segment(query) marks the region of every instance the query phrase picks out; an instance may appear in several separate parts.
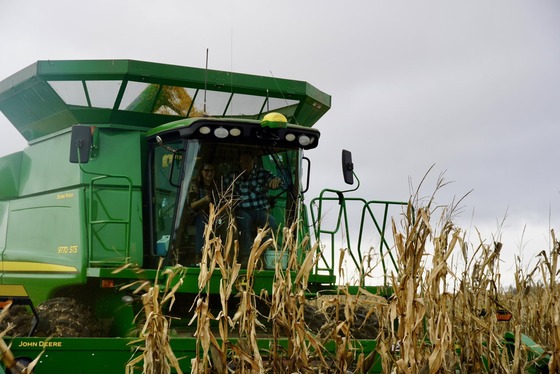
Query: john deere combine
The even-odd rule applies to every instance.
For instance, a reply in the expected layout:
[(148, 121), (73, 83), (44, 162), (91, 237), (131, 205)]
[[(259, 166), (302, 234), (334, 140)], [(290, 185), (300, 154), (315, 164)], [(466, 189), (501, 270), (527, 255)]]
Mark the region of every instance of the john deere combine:
[[(363, 331), (339, 332), (332, 334), (339, 344), (318, 344), (313, 335), (328, 321), (312, 319), (316, 313), (299, 300), (305, 295), (338, 293), (338, 247), (348, 248), (348, 261), (358, 270), (364, 262), (363, 244), (378, 249), (382, 271), (398, 268), (385, 235), (389, 219), (407, 203), (365, 200), (348, 196), (346, 191), (324, 189), (308, 209), (303, 198), (309, 183), (311, 163), (303, 153), (318, 146), (320, 132), (312, 127), (330, 109), (331, 97), (306, 82), (129, 60), (39, 61), (0, 82), (0, 110), (30, 144), (23, 150), (0, 158), (0, 298), (3, 328), (12, 327), (0, 341), (1, 373), (20, 373), (30, 364), (36, 373), (130, 373), (142, 371), (143, 350), (150, 342), (138, 340), (156, 314), (163, 320), (159, 326), (164, 338), (156, 343), (170, 348), (154, 361), (170, 360), (175, 372), (208, 372), (239, 371), (239, 361), (250, 362), (248, 371), (257, 372), (268, 359), (268, 372), (282, 372), (281, 367), (296, 368), (301, 360), (309, 372), (314, 359), (330, 367), (323, 356), (312, 353), (330, 349), (331, 371), (382, 372), (380, 352), (399, 357), (399, 346), (376, 348), (377, 329), (365, 313), (350, 316)], [(254, 166), (276, 180), (266, 179), (267, 187), (247, 186), (244, 192), (255, 196), (263, 192), (267, 201), (260, 204), (267, 217), (251, 227), (238, 212), (244, 201), (236, 184), (247, 170), (242, 160), (248, 153)], [(260, 307), (269, 308), (269, 326), (238, 336), (228, 330), (232, 325), (255, 321), (256, 310), (243, 307), (247, 294), (259, 295)], [(546, 372), (547, 354), (524, 336), (534, 371)], [(204, 213), (196, 207), (205, 174), (213, 172), (212, 196)], [(389, 290), (386, 277), (379, 287), (365, 285), (363, 273), (354, 277), (361, 289), (380, 294)], [(342, 163), (345, 181), (353, 183), (351, 154), (344, 150)], [(347, 224), (351, 202), (361, 205), (356, 226)], [(308, 339), (303, 347), (285, 340), (288, 334)], [(277, 310), (278, 302), (296, 301), (291, 310)], [(510, 349), (517, 338), (510, 334), (505, 337)], [(334, 223), (325, 218), (327, 211), (335, 215)], [(356, 229), (357, 241), (351, 241), (349, 233)], [(254, 239), (247, 249), (247, 233)], [(347, 294), (359, 288), (345, 287)], [(335, 315), (347, 313), (335, 308)]]
[[(199, 284), (201, 256), (197, 241), (196, 219), (188, 193), (208, 161), (221, 181), (237, 172), (240, 153), (251, 152), (257, 165), (282, 179), (279, 188), (269, 191), (270, 211), (279, 233), (284, 228), (296, 228), (291, 235), (298, 242), (308, 235), (311, 225), (302, 197), (309, 178), (310, 162), (302, 153), (318, 146), (320, 134), (312, 126), (330, 109), (331, 97), (305, 82), (129, 60), (97, 61), (40, 61), (0, 82), (0, 109), (30, 144), (25, 150), (0, 158), (0, 299), (12, 303), (10, 314), (16, 326), (9, 334), (15, 360), (23, 367), (44, 351), (35, 368), (35, 373), (123, 373), (128, 362), (138, 355), (130, 344), (137, 334), (135, 317), (142, 307), (134, 287), (125, 286), (141, 280), (166, 282), (164, 268), (181, 264), (185, 269), (174, 289), (178, 305), (173, 310), (178, 326), (170, 341), (183, 371), (188, 371), (198, 346), (191, 330), (181, 334), (181, 321), (192, 318), (191, 304), (201, 291)], [(334, 253), (324, 248), (320, 262), (310, 271), (307, 284), (309, 292), (335, 290)], [(255, 292), (273, 292), (275, 261), (257, 269), (252, 282)], [(222, 275), (216, 270), (209, 278), (209, 294), (218, 294)], [(297, 261), (303, 261), (306, 248), (298, 244)], [(352, 177), (351, 160), (345, 159), (346, 176)], [(376, 225), (381, 234), (385, 228), (386, 220)], [(333, 200), (341, 202), (344, 196), (335, 192)], [(371, 351), (374, 341), (362, 348)], [(321, 219), (314, 219), (319, 233)], [(13, 363), (6, 371), (17, 372)], [(360, 263), (359, 254), (355, 254), (354, 262)], [(24, 316), (12, 315), (19, 309)], [(233, 239), (237, 241), (234, 222)]]

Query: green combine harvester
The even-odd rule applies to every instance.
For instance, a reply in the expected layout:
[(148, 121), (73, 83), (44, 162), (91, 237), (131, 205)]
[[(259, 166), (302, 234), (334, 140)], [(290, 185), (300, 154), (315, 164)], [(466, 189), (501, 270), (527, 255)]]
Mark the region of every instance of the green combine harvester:
[[(297, 223), (296, 241), (308, 236), (334, 243), (343, 218), (339, 215), (335, 231), (320, 228), (325, 203), (344, 204), (344, 192), (325, 189), (311, 217), (302, 197), (309, 183), (311, 164), (303, 153), (318, 146), (320, 132), (312, 127), (330, 108), (332, 98), (307, 82), (130, 60), (96, 60), (92, 61), (39, 61), (0, 82), (0, 109), (28, 142), (27, 149), (0, 158), (0, 299), (27, 312), (28, 318), (20, 318), (10, 345), (15, 359), (24, 366), (45, 350), (34, 373), (80, 373), (123, 373), (133, 354), (130, 344), (138, 335), (135, 318), (142, 306), (133, 288), (121, 288), (140, 280), (166, 280), (158, 271), (158, 266), (184, 265), (183, 283), (176, 289), (177, 305), (173, 307), (178, 327), (170, 343), (185, 372), (190, 371), (190, 360), (196, 353), (196, 341), (191, 330), (181, 334), (181, 319), (188, 321), (193, 316), (189, 308), (199, 292), (200, 253), (197, 247), (197, 228), (189, 200), (189, 191), (208, 159), (222, 178), (236, 170), (240, 154), (249, 151), (259, 166), (282, 178), (280, 188), (269, 191), (270, 212), (280, 231)], [(309, 275), (308, 292), (336, 292), (335, 250), (327, 247)], [(266, 289), (271, 294), (277, 258), (270, 259), (255, 273), (253, 287), (256, 293)], [(403, 203), (382, 203), (383, 221), (375, 221), (382, 247), (388, 208)], [(350, 153), (343, 152), (344, 177), (351, 183), (353, 176)], [(216, 271), (209, 282), (211, 292), (218, 294), (221, 275)], [(375, 349), (374, 340), (362, 344), (366, 354)], [(361, 253), (352, 253), (354, 264), (361, 264)]]
[[(352, 294), (365, 290), (385, 297), (390, 295), (386, 273), (397, 268), (386, 234), (390, 218), (406, 209), (407, 203), (365, 200), (347, 195), (359, 187), (344, 191), (325, 189), (307, 205), (304, 198), (311, 173), (311, 162), (303, 153), (318, 147), (320, 132), (312, 126), (331, 108), (331, 97), (307, 82), (130, 60), (95, 60), (87, 61), (39, 61), (0, 82), (0, 110), (28, 142), (26, 149), (0, 158), (0, 304), (15, 327), (0, 343), (2, 362), (0, 373), (16, 374), (40, 355), (33, 372), (37, 374), (86, 373), (122, 374), (141, 353), (137, 348), (143, 305), (136, 285), (145, 281), (164, 286), (170, 281), (176, 296), (173, 309), (163, 311), (172, 315), (169, 343), (183, 372), (191, 372), (191, 360), (199, 358), (200, 343), (192, 332), (193, 305), (202, 293), (218, 315), (223, 275), (218, 269), (206, 275), (201, 265), (204, 222), (193, 204), (193, 193), (208, 165), (212, 166), (221, 196), (231, 195), (229, 215), (217, 215), (210, 238), (228, 240), (218, 226), (231, 230), (240, 254), (245, 253), (242, 237), (248, 231), (254, 238), (259, 227), (247, 228), (237, 214), (235, 183), (245, 154), (249, 153), (254, 164), (279, 178), (276, 187), (267, 191), (267, 220), (277, 233), (288, 232), (290, 236), (275, 235), (276, 248), (282, 248), (282, 241), (293, 241), (292, 257), (302, 269), (313, 242), (322, 243), (319, 259), (306, 273), (306, 295), (336, 295), (343, 280), (337, 278), (339, 247), (347, 248), (347, 261), (358, 270), (367, 256), (362, 247), (378, 249), (382, 270), (380, 286), (367, 285), (363, 274), (356, 274), (356, 286), (343, 288)], [(268, 250), (255, 265), (240, 257), (239, 281), (256, 265), (250, 282), (253, 293), (273, 295), (277, 271), (286, 270), (285, 258)], [(368, 372), (382, 373), (381, 361), (376, 351), (376, 330), (361, 335), (351, 352), (366, 358)], [(342, 150), (342, 168), (345, 181), (353, 185), (355, 176), (350, 152)], [(258, 345), (263, 351), (283, 343), (266, 331), (257, 333)], [(180, 279), (171, 280), (172, 273), (164, 270), (182, 268)], [(200, 286), (201, 274), (208, 277), (206, 285)], [(357, 224), (350, 224), (350, 215), (357, 217)], [(332, 222), (325, 219), (327, 213), (334, 214)], [(351, 212), (350, 204), (360, 207)], [(350, 241), (352, 231), (358, 238)]]

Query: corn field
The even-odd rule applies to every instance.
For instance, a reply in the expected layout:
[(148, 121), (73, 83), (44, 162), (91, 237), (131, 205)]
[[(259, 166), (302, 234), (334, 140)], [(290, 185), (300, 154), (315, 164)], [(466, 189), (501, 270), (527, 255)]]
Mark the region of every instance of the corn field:
[[(206, 231), (198, 285), (199, 293), (190, 311), (190, 321), (197, 344), (196, 357), (189, 358), (192, 373), (366, 373), (379, 366), (382, 373), (560, 373), (560, 294), (558, 261), (560, 250), (554, 231), (550, 231), (552, 247), (541, 252), (536, 266), (528, 271), (516, 260), (515, 285), (506, 289), (501, 286), (499, 266), (502, 243), (468, 243), (464, 232), (451, 221), (452, 209), (444, 207), (433, 209), (429, 203), (424, 206), (412, 201), (402, 216), (393, 218), (392, 232), (398, 269), (389, 276), (392, 294), (380, 296), (358, 286), (358, 292), (350, 293), (348, 285), (341, 285), (334, 294), (316, 295), (308, 293), (308, 277), (322, 250), (320, 243), (311, 243), (308, 237), (297, 243), (294, 234), (297, 227), (285, 227), (278, 241), (267, 229), (260, 230), (254, 241), (245, 273), (237, 260), (239, 248), (234, 236), (235, 228), (231, 222), (225, 237), (213, 236), (213, 224), (217, 216), (228, 213), (227, 205), (212, 207)], [(182, 373), (179, 362), (188, 358), (175, 356), (170, 344), (174, 320), (165, 313), (174, 307), (175, 293), (181, 282), (185, 268), (177, 265), (160, 269), (168, 279), (166, 284), (145, 281), (130, 286), (141, 296), (143, 307), (138, 339), (130, 347), (137, 353), (127, 366), (127, 374), (139, 373), (152, 374)], [(289, 254), (287, 268), (276, 265), (272, 294), (253, 289), (254, 275), (262, 266), (261, 257), (266, 249)], [(218, 313), (211, 301), (209, 282), (213, 272), (221, 273)], [(370, 353), (361, 352), (362, 344), (376, 341), (375, 349)], [(10, 359), (9, 348), (2, 345), (4, 359)]]
[[(394, 218), (392, 226), (399, 271), (390, 275), (393, 294), (385, 298), (360, 288), (358, 294), (352, 294), (342, 285), (334, 295), (310, 295), (307, 291), (308, 275), (318, 258), (321, 248), (318, 243), (311, 245), (308, 238), (299, 244), (293, 240), (295, 227), (284, 228), (280, 248), (266, 230), (261, 230), (254, 242), (246, 273), (240, 277), (241, 266), (237, 261), (238, 248), (232, 224), (225, 239), (212, 236), (212, 223), (222, 208), (212, 209), (207, 229), (199, 282), (199, 291), (190, 323), (196, 326), (197, 354), (191, 361), (192, 373), (364, 373), (371, 369), (375, 360), (382, 361), (382, 373), (484, 373), (560, 372), (560, 289), (557, 283), (560, 246), (552, 230), (551, 235), (553, 247), (540, 253), (537, 266), (530, 271), (522, 269), (517, 261), (514, 287), (503, 290), (498, 266), (502, 243), (468, 243), (462, 230), (454, 225), (446, 208), (431, 209), (431, 205), (414, 207), (412, 202), (402, 217)], [(135, 366), (143, 361), (143, 373), (170, 373), (172, 368), (181, 373), (179, 365), (168, 344), (170, 319), (163, 314), (162, 304), (173, 303), (174, 290), (166, 286), (163, 291), (151, 286), (143, 297), (145, 304), (146, 322), (141, 334), (143, 354), (129, 364), (130, 374)], [(290, 254), (287, 268), (276, 267), (273, 292), (270, 296), (253, 290), (253, 275), (258, 269), (263, 252), (269, 248)], [(211, 272), (221, 272), (220, 294), (221, 312), (211, 313), (208, 282)], [(374, 352), (365, 356), (358, 348), (365, 337), (378, 341)], [(263, 348), (258, 342), (258, 336), (266, 336), (270, 344)], [(167, 270), (179, 278), (182, 270), (180, 266)], [(314, 316), (321, 316), (319, 325), (313, 328)], [(533, 342), (545, 349), (541, 352), (531, 346)], [(433, 214), (440, 211), (435, 224)]]

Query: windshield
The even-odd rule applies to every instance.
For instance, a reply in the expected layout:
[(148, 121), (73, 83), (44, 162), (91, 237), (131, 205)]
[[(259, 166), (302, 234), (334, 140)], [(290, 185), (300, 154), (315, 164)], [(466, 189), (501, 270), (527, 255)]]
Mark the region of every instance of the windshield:
[(157, 147), (154, 153), (154, 200), (156, 216), (155, 239), (156, 256), (166, 255), (182, 265), (193, 265), (199, 262), (204, 242), (204, 229), (208, 222), (210, 206), (216, 208), (225, 207), (212, 223), (212, 236), (225, 240), (225, 234), (229, 225), (235, 225), (234, 237), (239, 243), (239, 259), (242, 263), (248, 255), (258, 228), (269, 227), (278, 241), (282, 228), (291, 226), (298, 218), (298, 198), (300, 191), (300, 175), (301, 151), (287, 148), (224, 143), (191, 139), (184, 143), (178, 142), (168, 144), (164, 147)]

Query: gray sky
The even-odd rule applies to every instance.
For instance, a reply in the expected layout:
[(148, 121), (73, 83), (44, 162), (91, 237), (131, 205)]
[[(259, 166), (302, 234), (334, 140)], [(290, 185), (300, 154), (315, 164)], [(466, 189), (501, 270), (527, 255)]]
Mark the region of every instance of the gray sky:
[[(84, 2), (56, 0), (0, 0), (0, 80), (40, 59), (131, 59), (203, 67), (208, 47), (210, 68), (308, 81), (333, 97), (333, 107), (316, 126), (322, 131), (322, 147), (307, 154), (313, 160), (312, 191), (316, 193), (323, 187), (344, 188), (340, 174), (340, 149), (352, 150), (356, 171), (362, 183), (361, 195), (376, 199), (406, 200), (431, 166), (435, 165), (420, 193), (430, 195), (441, 172), (450, 183), (436, 194), (438, 203), (447, 204), (470, 191), (455, 222), (466, 229), (479, 228), (486, 240), (501, 234), (506, 261), (524, 249), (525, 263), (537, 251), (548, 248), (547, 240), (549, 228), (558, 229), (560, 212), (560, 187), (556, 170), (560, 125), (560, 2), (555, 0), (523, 1), (518, 0), (422, 1), (304, 1), (222, 0), (187, 1), (103, 0)], [(25, 142), (0, 114), (0, 156), (24, 148)], [(499, 232), (497, 226), (506, 214), (505, 227)]]

